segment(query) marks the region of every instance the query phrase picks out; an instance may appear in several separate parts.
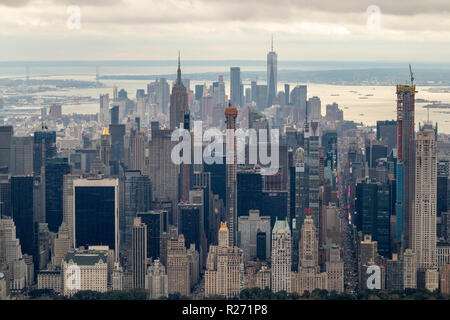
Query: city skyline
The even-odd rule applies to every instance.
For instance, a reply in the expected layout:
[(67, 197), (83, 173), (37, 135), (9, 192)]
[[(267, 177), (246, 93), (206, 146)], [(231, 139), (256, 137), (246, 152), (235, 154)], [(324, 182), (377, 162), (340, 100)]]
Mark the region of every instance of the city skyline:
[[(182, 310), (182, 315), (236, 315), (229, 307), (243, 308), (241, 316), (278, 316), (270, 300), (450, 300), (450, 57), (450, 2), (409, 0), (408, 6), (381, 0), (374, 4), (368, 0), (343, 2), (298, 0), (232, 0), (225, 2), (217, 0), (79, 0), (75, 5), (68, 0), (0, 0), (0, 46), (6, 41), (5, 50), (0, 51), (0, 300), (180, 300), (182, 308), (163, 307), (167, 317)], [(227, 300), (226, 308), (219, 309), (217, 301), (204, 308), (208, 300)], [(250, 300), (263, 300), (252, 306)]]

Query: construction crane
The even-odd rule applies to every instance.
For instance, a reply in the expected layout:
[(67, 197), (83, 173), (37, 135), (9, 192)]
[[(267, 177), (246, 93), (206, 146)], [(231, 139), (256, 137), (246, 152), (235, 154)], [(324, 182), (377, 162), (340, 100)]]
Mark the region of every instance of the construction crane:
[(413, 85), (414, 79), (414, 77), (412, 69), (411, 64), (409, 64), (410, 75), (411, 79), (411, 85)]

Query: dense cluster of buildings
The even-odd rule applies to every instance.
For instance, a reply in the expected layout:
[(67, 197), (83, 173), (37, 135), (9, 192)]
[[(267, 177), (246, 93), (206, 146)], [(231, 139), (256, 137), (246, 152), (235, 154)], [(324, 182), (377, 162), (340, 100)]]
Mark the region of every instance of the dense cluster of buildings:
[[(143, 289), (152, 300), (177, 294), (190, 297), (238, 297), (243, 289), (257, 287), (300, 294), (318, 289), (339, 293), (368, 289), (370, 265), (381, 269), (380, 288), (393, 291), (408, 288), (425, 288), (450, 294), (450, 223), (449, 142), (439, 138), (437, 127), (426, 121), (416, 133), (414, 118), (415, 85), (397, 86), (397, 121), (378, 121), (376, 130), (344, 120), (343, 112), (336, 103), (327, 106), (323, 117), (320, 97), (307, 97), (307, 85), (299, 85), (291, 89), (288, 83), (278, 92), (277, 55), (273, 47), (267, 56), (267, 85), (254, 82), (244, 87), (239, 67), (230, 68), (230, 94), (228, 99), (223, 76), (209, 86), (197, 84), (191, 92), (189, 80), (183, 79), (179, 59), (177, 77), (171, 88), (167, 79), (156, 80), (130, 98), (125, 90), (114, 87), (112, 99), (106, 94), (100, 96), (100, 111), (95, 117), (73, 116), (73, 120), (61, 113), (61, 106), (51, 106), (49, 115), (35, 119), (40, 125), (29, 130), (31, 134), (15, 135), (15, 126), (22, 133), (26, 128), (17, 124), (0, 126), (0, 299), (37, 289), (50, 289), (67, 297), (84, 290), (99, 291)], [(268, 140), (266, 147), (278, 147), (280, 168), (273, 174), (263, 174), (267, 163), (237, 163), (236, 157), (219, 162), (175, 163), (172, 156), (177, 142), (172, 139), (173, 130), (185, 128), (194, 136), (193, 121), (202, 120), (204, 128), (216, 127), (227, 142), (223, 149), (236, 153), (237, 141), (227, 136), (239, 129), (257, 129), (259, 134), (277, 128), (280, 132), (279, 142)], [(193, 145), (205, 150), (209, 143), (193, 140)], [(244, 146), (246, 154), (253, 152), (247, 140)]]

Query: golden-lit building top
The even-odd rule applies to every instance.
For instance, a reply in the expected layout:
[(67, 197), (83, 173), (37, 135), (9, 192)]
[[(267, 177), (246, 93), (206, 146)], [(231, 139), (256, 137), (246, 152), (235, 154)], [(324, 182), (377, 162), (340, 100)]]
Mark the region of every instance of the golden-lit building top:
[(220, 227), (219, 232), (222, 231), (228, 231), (227, 223), (225, 222), (221, 222), (221, 223)]
[(416, 86), (414, 85), (397, 85), (397, 93), (403, 92), (407, 92), (409, 91), (413, 96), (416, 92)]
[(103, 135), (110, 135), (109, 129), (106, 125), (103, 130), (102, 136)]

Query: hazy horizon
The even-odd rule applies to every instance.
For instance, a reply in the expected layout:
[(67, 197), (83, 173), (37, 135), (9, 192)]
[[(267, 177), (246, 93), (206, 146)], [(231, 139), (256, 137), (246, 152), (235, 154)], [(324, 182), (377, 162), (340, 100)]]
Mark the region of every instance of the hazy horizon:
[(405, 61), (409, 62), (428, 61), (450, 62), (450, 42), (450, 2), (443, 0), (410, 0), (407, 6), (387, 0), (379, 0), (375, 3), (369, 0), (336, 1), (280, 0), (275, 3), (268, 0), (229, 1), (205, 0), (169, 0), (165, 1), (147, 0), (77, 0), (0, 0), (0, 12), (2, 16), (0, 23), (0, 61), (109, 60), (164, 60), (168, 57), (176, 58), (177, 51), (181, 49), (183, 60), (202, 60), (214, 58), (214, 60), (264, 60), (271, 47), (271, 36), (274, 35), (274, 48), (280, 61)]

